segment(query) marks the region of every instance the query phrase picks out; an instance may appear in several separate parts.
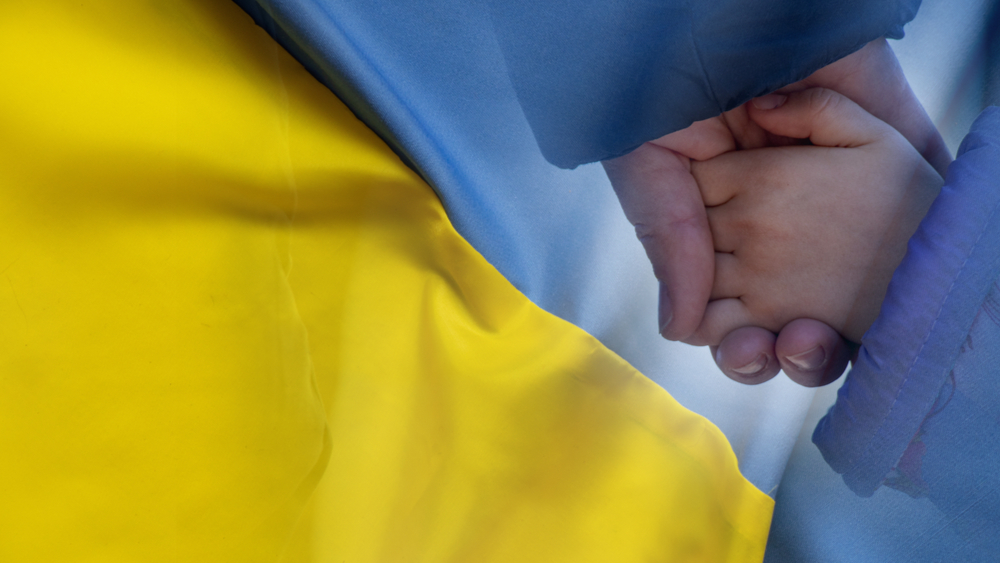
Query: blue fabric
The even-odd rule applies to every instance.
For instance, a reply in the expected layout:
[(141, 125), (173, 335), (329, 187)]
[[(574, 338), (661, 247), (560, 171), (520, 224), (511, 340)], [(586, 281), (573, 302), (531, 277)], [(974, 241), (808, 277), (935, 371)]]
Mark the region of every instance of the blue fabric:
[[(725, 432), (738, 456), (743, 474), (764, 491), (771, 492), (779, 480), (813, 392), (782, 378), (749, 389), (726, 378), (714, 367), (709, 351), (663, 341), (657, 334), (656, 304), (658, 289), (647, 259), (600, 166), (586, 165), (573, 170), (561, 170), (544, 160), (509, 74), (510, 67), (498, 39), (496, 6), (483, 1), (439, 0), (432, 2), (344, 2), (329, 0), (238, 0), (252, 15), (423, 175), (439, 194), (457, 230), (524, 294), (541, 307), (585, 329), (667, 390), (685, 406), (707, 417)], [(539, 52), (587, 41), (581, 32), (573, 37), (550, 36)], [(564, 7), (546, 1), (530, 8), (537, 13)], [(813, 2), (816, 11), (841, 10), (839, 4)], [(639, 3), (619, 3), (622, 18), (632, 17), (629, 7)], [(814, 44), (812, 50), (833, 55), (834, 46)], [(881, 9), (859, 7), (858, 20)], [(596, 74), (583, 90), (605, 80)], [(636, 83), (650, 77), (636, 75)], [(679, 101), (678, 112), (687, 111)]]
[[(939, 402), (943, 386), (952, 375), (976, 317), (1000, 269), (1000, 108), (988, 108), (974, 123), (947, 175), (946, 184), (909, 244), (908, 253), (892, 279), (879, 317), (864, 337), (860, 357), (839, 392), (837, 401), (816, 428), (813, 439), (829, 464), (855, 493), (870, 497), (899, 462), (929, 414)], [(994, 446), (983, 450), (992, 461), (992, 472), (1000, 472), (1000, 450)], [(949, 438), (956, 444), (955, 461), (963, 457), (958, 445), (966, 443), (959, 432)], [(966, 420), (964, 432), (971, 435), (983, 429)], [(954, 401), (962, 402), (963, 390), (959, 387)], [(1000, 395), (989, 400), (1000, 401)]]
[[(706, 73), (703, 85), (680, 67), (685, 41), (651, 36), (650, 49), (624, 32), (657, 33), (650, 16), (668, 14), (671, 5), (650, 7), (639, 3), (595, 4), (585, 10), (545, 3), (554, 13), (520, 1), (484, 3), (454, 0), (385, 4), (307, 0), (236, 0), (437, 189), (459, 231), (524, 293), (544, 308), (588, 330), (674, 394), (683, 404), (708, 417), (725, 431), (740, 459), (741, 471), (768, 493), (779, 478), (810, 393), (780, 378), (754, 389), (703, 375), (711, 360), (694, 363), (655, 335), (655, 287), (647, 262), (600, 169), (589, 165), (572, 171), (556, 170), (542, 158), (537, 145), (552, 129), (555, 149), (546, 148), (550, 158), (566, 166), (618, 152), (721, 109), (799, 77), (860, 45), (868, 22), (886, 26), (880, 34), (898, 35), (899, 28), (872, 13), (906, 21), (917, 3), (807, 4), (808, 10), (828, 11), (838, 24), (816, 31), (815, 41), (794, 47), (801, 68), (782, 62), (778, 75), (753, 74), (754, 57), (724, 63), (746, 90), (724, 95)], [(851, 560), (982, 560), (990, 544), (979, 536), (991, 529), (995, 487), (985, 479), (996, 449), (976, 448), (980, 440), (994, 440), (982, 414), (969, 407), (972, 395), (948, 391), (948, 372), (938, 379), (915, 377), (952, 352), (958, 355), (989, 282), (989, 249), (999, 248), (986, 232), (980, 252), (950, 240), (966, 241), (997, 193), (967, 191), (997, 178), (993, 113), (975, 128), (941, 198), (922, 229), (906, 267), (894, 280), (883, 316), (866, 338), (865, 351), (841, 402), (817, 430), (817, 439), (831, 463), (848, 474), (856, 491), (876, 494), (868, 505), (835, 479), (823, 492), (788, 481), (778, 506), (810, 506), (798, 521), (816, 521), (808, 530), (829, 547), (856, 548)], [(839, 511), (839, 525), (858, 524), (851, 533), (827, 533), (815, 504), (822, 494), (849, 512)], [(572, 58), (578, 49), (585, 64), (546, 70), (547, 61)], [(673, 72), (681, 85), (659, 84), (655, 67)], [(829, 550), (798, 558), (796, 545), (789, 560), (828, 560)], [(538, 24), (561, 11), (574, 17), (550, 27)], [(928, 498), (917, 500), (879, 485), (887, 477), (891, 485)], [(918, 475), (900, 460), (922, 451)], [(865, 534), (880, 536), (874, 551), (857, 540)], [(644, 53), (644, 66), (631, 65), (632, 48)], [(968, 474), (948, 468), (956, 459), (970, 464)], [(658, 49), (674, 40), (679, 50), (666, 57)], [(948, 446), (962, 430), (976, 439)], [(911, 365), (892, 351), (917, 352)], [(729, 35), (720, 33), (711, 40), (723, 50)], [(842, 516), (853, 510), (865, 516), (847, 523)], [(907, 375), (893, 380), (892, 370), (912, 367)], [(804, 495), (810, 502), (788, 503), (789, 495)], [(935, 318), (922, 317), (918, 311), (940, 311)], [(964, 266), (948, 271), (961, 254)], [(931, 265), (914, 256), (937, 256)], [(681, 120), (670, 126), (662, 116)], [(713, 14), (714, 6), (695, 10)], [(528, 42), (535, 33), (542, 43)]]
[(937, 406), (926, 418), (916, 439), (907, 450), (908, 467), (897, 467), (896, 472), (906, 476), (907, 492), (928, 498), (946, 517), (950, 528), (961, 540), (964, 552), (979, 555), (965, 560), (983, 561), (1000, 557), (1000, 376), (1000, 288), (994, 282), (990, 293), (977, 315), (954, 368), (942, 389)]
[[(828, 465), (815, 447), (798, 447), (788, 464), (796, 469), (786, 473), (776, 497), (776, 508), (764, 563), (797, 563), (803, 561), (842, 561), (856, 563), (924, 563), (997, 561), (1000, 557), (1000, 405), (1000, 286), (994, 281), (963, 343), (953, 370), (944, 381), (932, 410), (924, 415), (923, 425), (894, 469), (889, 472), (886, 484), (868, 497), (858, 497)], [(824, 402), (825, 389), (817, 398)]]
[(733, 108), (751, 99), (803, 78), (881, 36), (902, 37), (902, 26), (916, 15), (920, 0), (847, 0), (835, 1), (769, 0), (663, 1), (659, 2), (590, 0), (580, 1), (490, 0), (498, 40), (518, 97), (546, 159), (563, 168), (619, 156), (646, 142)]

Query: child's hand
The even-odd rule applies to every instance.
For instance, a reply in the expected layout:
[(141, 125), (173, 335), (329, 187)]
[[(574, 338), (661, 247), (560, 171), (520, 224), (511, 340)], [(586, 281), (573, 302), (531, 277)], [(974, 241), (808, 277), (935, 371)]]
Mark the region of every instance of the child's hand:
[(724, 336), (738, 327), (754, 325), (777, 331), (795, 318), (810, 317), (827, 323), (856, 343), (876, 317), (891, 275), (903, 257), (907, 243), (943, 184), (941, 177), (897, 131), (836, 92), (819, 88), (790, 93), (782, 105), (773, 109), (761, 109), (784, 101), (785, 96), (773, 95), (757, 100), (747, 108), (750, 118), (772, 134), (809, 139), (814, 146), (793, 146), (732, 152), (704, 162), (692, 162), (692, 171), (706, 204), (716, 252), (715, 276), (709, 305), (701, 325), (688, 343), (717, 345)]

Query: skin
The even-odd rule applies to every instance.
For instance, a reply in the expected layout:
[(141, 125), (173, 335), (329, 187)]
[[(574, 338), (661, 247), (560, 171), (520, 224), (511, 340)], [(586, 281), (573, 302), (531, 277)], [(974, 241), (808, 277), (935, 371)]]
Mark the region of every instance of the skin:
[[(707, 214), (691, 170), (691, 161), (703, 161), (731, 151), (798, 144), (797, 140), (765, 131), (749, 117), (748, 104), (646, 144), (627, 155), (603, 163), (628, 219), (634, 224), (661, 285), (659, 311), (661, 335), (670, 340), (687, 340), (701, 326), (713, 285), (715, 258)], [(892, 52), (885, 40), (876, 40), (854, 53), (779, 91), (785, 93), (819, 86), (838, 91), (899, 132), (941, 175), (951, 160), (940, 135), (910, 89)], [(777, 334), (756, 324), (733, 329), (712, 351), (721, 370), (732, 379), (751, 384), (767, 381), (782, 368), (791, 379), (805, 386), (829, 384), (842, 373), (855, 348), (826, 323), (806, 318), (790, 322)], [(767, 97), (755, 100), (753, 105), (768, 106)]]
[(754, 324), (776, 332), (795, 319), (806, 317), (822, 321), (856, 344), (877, 316), (890, 278), (906, 252), (906, 245), (943, 185), (942, 178), (902, 135), (842, 95), (819, 87), (771, 97), (770, 102), (783, 104), (770, 109), (748, 108), (748, 117), (766, 132), (789, 138), (808, 138), (810, 146), (795, 145), (729, 152), (707, 161), (692, 163), (691, 172), (701, 190), (715, 247), (714, 280), (709, 304), (700, 326), (688, 340), (693, 343), (718, 345), (732, 330)]

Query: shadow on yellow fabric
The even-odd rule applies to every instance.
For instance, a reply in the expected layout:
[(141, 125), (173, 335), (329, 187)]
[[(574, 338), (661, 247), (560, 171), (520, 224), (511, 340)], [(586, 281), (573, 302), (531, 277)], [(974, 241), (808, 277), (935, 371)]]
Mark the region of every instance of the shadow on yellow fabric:
[(578, 328), (547, 314), (521, 295), (454, 231), (432, 191), (234, 4), (225, 1), (6, 1), (0, 31), (4, 86), (0, 90), (0, 521), (0, 562), (141, 561), (228, 562), (761, 561), (773, 502), (742, 478), (723, 435)]

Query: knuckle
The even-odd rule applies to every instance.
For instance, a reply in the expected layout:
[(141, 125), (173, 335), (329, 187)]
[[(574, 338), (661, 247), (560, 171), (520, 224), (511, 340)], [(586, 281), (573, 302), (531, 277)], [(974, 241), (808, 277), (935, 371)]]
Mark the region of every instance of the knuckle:
[(809, 103), (810, 111), (815, 119), (823, 119), (829, 116), (837, 114), (844, 98), (837, 94), (831, 90), (824, 88), (817, 88), (809, 91)]
[(707, 218), (703, 209), (687, 209), (681, 206), (675, 206), (661, 217), (651, 221), (647, 219), (638, 219), (632, 222), (637, 238), (644, 243), (651, 242), (659, 244), (666, 244), (688, 235), (698, 235), (707, 230)]
[(659, 236), (658, 229), (653, 225), (643, 222), (634, 222), (633, 225), (636, 236), (643, 244), (650, 242), (655, 243)]
[[(752, 268), (755, 262), (768, 262), (769, 249), (787, 248), (792, 246), (796, 239), (796, 234), (790, 226), (782, 222), (762, 219), (755, 217), (741, 217), (733, 220), (730, 230), (742, 240), (750, 244), (743, 248), (755, 248), (764, 252), (755, 252), (746, 256), (741, 256), (745, 265)], [(773, 264), (763, 264), (764, 267), (773, 268)]]
[(770, 331), (777, 333), (789, 320), (783, 306), (779, 303), (765, 298), (756, 299), (748, 296), (744, 296), (743, 300), (747, 308), (757, 325)]

